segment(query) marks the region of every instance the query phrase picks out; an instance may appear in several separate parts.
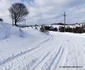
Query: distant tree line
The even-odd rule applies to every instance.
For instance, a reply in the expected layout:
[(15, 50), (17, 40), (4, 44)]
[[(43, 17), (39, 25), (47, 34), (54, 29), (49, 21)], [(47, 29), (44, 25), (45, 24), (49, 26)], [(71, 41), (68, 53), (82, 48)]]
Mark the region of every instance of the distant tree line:
[(84, 33), (85, 32), (85, 28), (81, 27), (74, 27), (76, 28), (67, 27), (65, 28), (61, 26), (60, 28), (59, 26), (59, 30), (60, 32), (64, 32), (64, 28), (65, 30), (65, 32), (69, 32), (78, 33)]
[[(61, 32), (66, 32), (79, 33), (85, 33), (85, 28), (83, 27), (76, 27), (72, 28), (70, 27), (66, 27), (60, 26), (59, 29), (56, 27), (48, 26), (46, 26), (44, 25), (40, 27), (40, 31), (42, 32), (51, 31), (58, 31), (58, 29), (60, 33)], [(65, 31), (64, 30), (65, 28)]]
[(55, 27), (49, 26), (41, 25), (40, 31), (42, 32), (51, 31), (57, 31), (59, 30)]

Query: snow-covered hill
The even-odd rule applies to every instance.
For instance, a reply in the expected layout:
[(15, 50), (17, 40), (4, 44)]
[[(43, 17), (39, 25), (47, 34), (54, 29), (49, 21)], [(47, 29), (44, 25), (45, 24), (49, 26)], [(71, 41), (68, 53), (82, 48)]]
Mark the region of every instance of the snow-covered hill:
[(81, 34), (67, 33), (53, 32), (49, 32), (49, 35), (47, 35), (43, 33), (38, 30), (30, 28), (19, 28), (6, 23), (0, 23), (0, 70), (85, 70), (85, 39), (85, 34)]
[[(14, 28), (11, 24), (5, 23), (0, 22), (0, 39), (4, 39), (9, 37), (13, 35), (16, 36), (20, 36), (20, 29), (14, 26)], [(24, 35), (24, 34), (23, 33), (23, 35)]]

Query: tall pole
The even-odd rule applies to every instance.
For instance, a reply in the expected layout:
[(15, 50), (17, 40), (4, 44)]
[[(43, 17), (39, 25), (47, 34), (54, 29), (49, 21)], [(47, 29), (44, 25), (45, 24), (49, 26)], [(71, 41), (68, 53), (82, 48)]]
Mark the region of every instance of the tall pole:
[(64, 31), (65, 33), (65, 29), (66, 19), (66, 12), (64, 12)]

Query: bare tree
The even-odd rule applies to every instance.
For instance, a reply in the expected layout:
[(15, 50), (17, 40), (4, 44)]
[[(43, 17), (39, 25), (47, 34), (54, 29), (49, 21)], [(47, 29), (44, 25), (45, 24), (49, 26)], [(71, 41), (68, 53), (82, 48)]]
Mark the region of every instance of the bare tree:
[(16, 3), (12, 4), (12, 5), (9, 10), (11, 14), (12, 21), (12, 25), (14, 21), (15, 25), (17, 25), (17, 22), (23, 21), (24, 17), (29, 13), (25, 5), (21, 3)]

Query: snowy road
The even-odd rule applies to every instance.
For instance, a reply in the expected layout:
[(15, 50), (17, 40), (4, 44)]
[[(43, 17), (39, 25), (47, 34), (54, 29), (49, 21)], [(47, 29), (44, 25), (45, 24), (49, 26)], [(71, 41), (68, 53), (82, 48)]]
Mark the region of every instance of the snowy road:
[[(30, 49), (26, 51), (20, 53), (16, 55), (12, 55), (12, 57), (5, 59), (4, 60), (0, 62), (0, 70), (85, 70), (85, 59), (84, 61), (85, 57), (85, 38), (83, 37), (73, 35), (60, 33), (54, 33), (50, 32), (51, 36), (49, 37), (41, 43), (37, 45), (36, 46), (36, 47), (30, 50)], [(67, 66), (69, 67), (66, 67)], [(72, 67), (73, 66), (75, 67)]]

